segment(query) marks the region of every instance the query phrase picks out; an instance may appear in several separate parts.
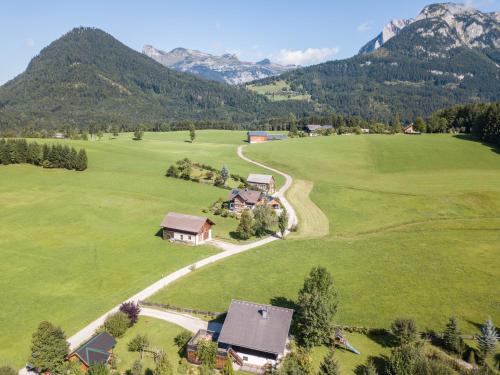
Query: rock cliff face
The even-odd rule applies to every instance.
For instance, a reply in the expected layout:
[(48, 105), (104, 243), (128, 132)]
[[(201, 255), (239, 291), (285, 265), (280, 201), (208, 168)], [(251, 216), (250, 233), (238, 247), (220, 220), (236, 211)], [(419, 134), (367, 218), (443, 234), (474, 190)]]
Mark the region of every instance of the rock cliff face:
[(298, 68), (295, 66), (285, 66), (272, 63), (268, 58), (255, 63), (240, 61), (235, 55), (229, 54), (225, 54), (221, 56), (216, 56), (200, 51), (183, 48), (176, 48), (169, 52), (162, 51), (150, 45), (143, 46), (143, 53), (165, 66), (178, 71), (190, 73), (206, 79), (222, 82), (235, 85), (244, 83), (258, 79), (266, 78), (278, 75), (291, 69)]
[(402, 30), (410, 25), (420, 24), (415, 30), (421, 37), (429, 39), (438, 38), (441, 42), (446, 39), (448, 44), (447, 49), (463, 46), (484, 50), (491, 55), (494, 60), (498, 62), (498, 53), (493, 50), (500, 48), (500, 13), (484, 13), (473, 8), (461, 4), (449, 3), (439, 3), (426, 6), (414, 20), (393, 20), (386, 26), (381, 34), (361, 48), (360, 52), (361, 54), (373, 52), (385, 44)]

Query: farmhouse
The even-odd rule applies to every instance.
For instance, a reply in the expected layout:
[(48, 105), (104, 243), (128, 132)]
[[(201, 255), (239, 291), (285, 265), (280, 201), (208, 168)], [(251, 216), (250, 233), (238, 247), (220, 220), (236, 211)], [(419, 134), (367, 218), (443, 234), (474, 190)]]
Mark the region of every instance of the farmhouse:
[(237, 370), (261, 373), (276, 367), (281, 359), (285, 357), (289, 331), (294, 310), (274, 306), (237, 300), (232, 300), (221, 330), (220, 334), (204, 330), (199, 331), (190, 341), (187, 348), (188, 361), (199, 364), (196, 354), (197, 344), (202, 340), (210, 340), (218, 342), (217, 368), (222, 368), (228, 359), (232, 361), (238, 366)]
[(252, 187), (258, 190), (265, 192), (269, 194), (274, 194), (275, 190), (275, 181), (273, 175), (254, 174), (250, 174), (247, 179), (247, 184)]
[(214, 224), (209, 218), (170, 212), (165, 217), (161, 224), (163, 239), (182, 242), (194, 245), (198, 245), (203, 243), (206, 241), (211, 240), (211, 228)]
[(305, 127), (305, 132), (309, 134), (309, 136), (316, 136), (320, 134), (322, 130), (333, 129), (333, 126), (331, 125), (320, 125), (310, 124)]
[(260, 143), (268, 141), (278, 140), (282, 140), (287, 138), (287, 136), (283, 134), (269, 134), (265, 131), (249, 131), (248, 133), (247, 131), (248, 142), (251, 143)]
[(68, 361), (76, 361), (81, 363), (81, 368), (86, 373), (91, 365), (100, 363), (107, 364), (112, 356), (112, 351), (116, 344), (115, 340), (111, 335), (106, 332), (101, 332), (86, 342), (67, 356)]
[(252, 190), (248, 189), (233, 189), (229, 194), (228, 200), (229, 202), (229, 209), (234, 212), (240, 214), (246, 209), (253, 209), (257, 205), (264, 202), (264, 193), (261, 191)]
[(420, 134), (420, 132), (415, 130), (414, 128), (414, 124), (409, 124), (403, 128), (404, 133), (407, 134)]

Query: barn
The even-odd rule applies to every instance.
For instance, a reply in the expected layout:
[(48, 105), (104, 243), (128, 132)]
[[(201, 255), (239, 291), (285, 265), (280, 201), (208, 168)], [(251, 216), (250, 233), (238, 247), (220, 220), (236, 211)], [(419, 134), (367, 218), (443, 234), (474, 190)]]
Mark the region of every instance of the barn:
[(161, 226), (163, 239), (177, 242), (181, 242), (193, 245), (200, 245), (207, 241), (211, 240), (211, 229), (214, 224), (211, 220), (205, 217), (169, 212), (162, 221)]

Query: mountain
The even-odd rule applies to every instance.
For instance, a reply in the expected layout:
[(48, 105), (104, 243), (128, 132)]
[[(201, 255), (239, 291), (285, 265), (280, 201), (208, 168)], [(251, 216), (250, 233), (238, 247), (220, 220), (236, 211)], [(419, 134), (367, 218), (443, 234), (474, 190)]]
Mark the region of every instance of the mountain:
[(380, 34), (370, 41), (360, 49), (359, 54), (370, 53), (381, 47), (383, 45), (389, 40), (393, 37), (397, 35), (402, 29), (414, 21), (413, 19), (394, 19), (389, 22), (384, 28)]
[[(176, 120), (200, 119), (244, 123), (272, 116), (288, 115), (290, 111), (301, 112), (296, 103), (272, 103), (265, 98), (241, 88), (201, 79), (190, 74), (182, 73), (167, 68), (144, 55), (131, 49), (103, 31), (95, 28), (76, 28), (44, 48), (29, 64), (25, 72), (0, 87), (0, 127), (4, 128), (31, 124), (42, 127), (56, 127), (62, 125), (87, 126), (93, 123), (105, 125), (115, 124), (131, 127), (140, 122), (155, 123)], [(310, 104), (303, 104), (302, 109), (307, 110)]]
[(143, 53), (165, 66), (178, 71), (190, 73), (201, 77), (207, 79), (234, 85), (245, 83), (253, 80), (266, 78), (278, 75), (286, 71), (297, 68), (297, 66), (292, 65), (284, 66), (272, 63), (269, 59), (265, 59), (256, 63), (240, 61), (234, 54), (225, 54), (221, 56), (217, 56), (200, 51), (182, 48), (176, 48), (169, 52), (165, 52), (157, 49), (150, 45), (143, 46)]
[(500, 81), (499, 54), (500, 42), (498, 14), (483, 13), (459, 4), (430, 4), (411, 22), (373, 52), (360, 54), (349, 59), (333, 61), (285, 73), (278, 78), (264, 80), (253, 84), (266, 85), (281, 79), (293, 90), (303, 95), (309, 95), (315, 106), (349, 115), (358, 115), (376, 120), (390, 120), (394, 114), (400, 114), (404, 120), (411, 120), (420, 115), (428, 115), (438, 109), (462, 103), (500, 101)]
[(396, 35), (404, 28), (413, 23), (424, 20), (439, 21), (446, 23), (447, 29), (428, 30), (424, 28), (416, 31), (423, 34), (424, 36), (430, 38), (435, 36), (434, 32), (444, 34), (451, 32), (456, 35), (456, 45), (461, 45), (488, 51), (500, 48), (500, 30), (499, 26), (500, 12), (492, 13), (484, 13), (463, 4), (447, 3), (440, 4), (433, 4), (425, 7), (415, 19), (403, 20), (394, 20), (390, 22), (378, 36), (360, 49), (360, 53), (369, 53), (379, 48)]

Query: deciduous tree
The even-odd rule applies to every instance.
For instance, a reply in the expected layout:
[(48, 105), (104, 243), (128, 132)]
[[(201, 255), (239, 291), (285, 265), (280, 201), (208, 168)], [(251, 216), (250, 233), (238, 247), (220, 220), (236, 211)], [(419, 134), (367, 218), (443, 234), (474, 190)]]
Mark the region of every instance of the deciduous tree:
[(126, 302), (122, 303), (119, 309), (119, 310), (127, 315), (130, 321), (130, 326), (133, 326), (138, 320), (141, 309), (139, 305), (136, 303), (129, 301), (131, 302)]
[(149, 340), (146, 335), (138, 334), (128, 343), (128, 350), (131, 352), (139, 352), (140, 354), (140, 358), (142, 361), (143, 357), (144, 351), (147, 350), (150, 344)]
[(30, 363), (39, 373), (48, 372), (55, 373), (59, 373), (62, 369), (65, 359), (68, 354), (68, 350), (69, 346), (64, 333), (61, 328), (55, 326), (49, 322), (44, 321), (39, 324), (37, 329), (32, 336)]
[(278, 226), (281, 234), (281, 238), (284, 239), (285, 239), (285, 234), (288, 227), (288, 213), (285, 207), (284, 209), (284, 206), (278, 218)]
[(120, 311), (118, 311), (109, 315), (106, 319), (104, 323), (104, 330), (114, 337), (117, 338), (121, 337), (126, 331), (130, 325), (130, 321), (128, 315)]
[(240, 222), (236, 230), (236, 234), (237, 233), (239, 238), (245, 240), (250, 238), (253, 234), (253, 216), (251, 210), (247, 209), (242, 212), (240, 219)]

